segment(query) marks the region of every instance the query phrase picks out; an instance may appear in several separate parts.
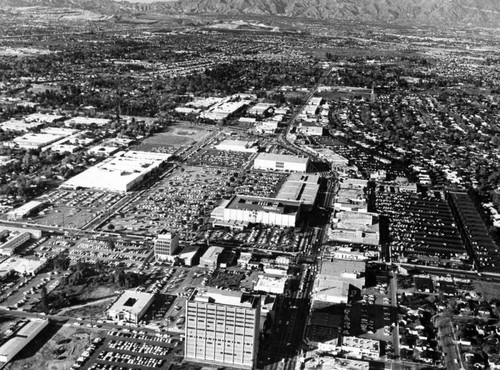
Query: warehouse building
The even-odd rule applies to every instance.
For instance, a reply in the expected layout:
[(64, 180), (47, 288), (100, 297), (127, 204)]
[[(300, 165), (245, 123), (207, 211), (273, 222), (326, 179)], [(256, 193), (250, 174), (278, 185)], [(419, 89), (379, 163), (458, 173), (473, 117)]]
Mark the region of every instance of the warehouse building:
[(241, 292), (225, 291), (214, 289), (208, 289), (204, 292), (200, 292), (187, 303), (186, 308), (185, 353), (185, 360), (252, 370), (256, 364), (256, 357), (258, 350), (258, 339), (260, 330), (261, 304), (261, 297)]
[(263, 170), (281, 171), (298, 172), (307, 172), (309, 162), (309, 158), (300, 156), (280, 154), (268, 153), (261, 153), (254, 159), (254, 169)]
[(44, 206), (46, 202), (37, 201), (33, 200), (9, 212), (8, 212), (7, 216), (8, 220), (19, 220), (30, 215), (34, 213)]
[(27, 232), (21, 232), (19, 233), (11, 233), (7, 241), (0, 245), (0, 255), (11, 256), (17, 252), (18, 248), (31, 239), (31, 233)]
[(142, 181), (153, 172), (159, 169), (162, 164), (170, 157), (170, 154), (148, 152), (128, 151), (126, 152), (120, 152), (113, 156), (77, 175), (63, 183), (62, 187), (72, 188), (76, 189), (81, 188), (88, 188), (110, 191), (127, 192)]
[(48, 325), (49, 321), (46, 319), (31, 319), (24, 324), (17, 332), (0, 347), (0, 362), (6, 363), (10, 361), (24, 348)]
[(123, 321), (137, 324), (154, 301), (154, 295), (152, 294), (129, 290), (125, 290), (122, 294), (113, 304), (108, 310), (108, 317), (115, 321)]

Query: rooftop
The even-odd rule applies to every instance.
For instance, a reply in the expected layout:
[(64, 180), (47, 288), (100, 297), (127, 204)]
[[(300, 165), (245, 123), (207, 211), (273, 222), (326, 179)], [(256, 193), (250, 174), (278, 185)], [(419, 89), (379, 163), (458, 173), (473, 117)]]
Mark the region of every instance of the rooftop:
[(272, 198), (267, 198), (246, 196), (242, 196), (236, 195), (231, 200), (227, 206), (227, 208), (251, 211), (262, 211), (283, 214), (293, 214), (299, 211), (299, 203), (295, 201), (287, 200), (279, 200)]
[(147, 293), (134, 291), (130, 290), (125, 290), (122, 294), (109, 309), (109, 311), (127, 311), (135, 315), (139, 315), (143, 309), (147, 306), (154, 297), (154, 295)]
[(302, 164), (307, 164), (310, 158), (293, 155), (280, 154), (272, 153), (259, 153), (255, 160), (259, 160), (271, 161), (280, 162), (284, 162)]

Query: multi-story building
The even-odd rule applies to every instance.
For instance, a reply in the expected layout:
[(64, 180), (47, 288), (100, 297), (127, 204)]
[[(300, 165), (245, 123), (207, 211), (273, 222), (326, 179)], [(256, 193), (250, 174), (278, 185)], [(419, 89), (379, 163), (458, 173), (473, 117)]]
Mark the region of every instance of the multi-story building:
[(179, 235), (175, 233), (168, 233), (164, 234), (159, 234), (157, 238), (154, 243), (154, 251), (156, 260), (162, 260), (171, 259), (177, 250), (179, 246)]
[(185, 353), (186, 360), (191, 361), (229, 366), (247, 369), (251, 369), (255, 366), (258, 347), (258, 340), (260, 328), (261, 307), (260, 296), (239, 292), (224, 291), (216, 289), (209, 289), (188, 301), (186, 306)]

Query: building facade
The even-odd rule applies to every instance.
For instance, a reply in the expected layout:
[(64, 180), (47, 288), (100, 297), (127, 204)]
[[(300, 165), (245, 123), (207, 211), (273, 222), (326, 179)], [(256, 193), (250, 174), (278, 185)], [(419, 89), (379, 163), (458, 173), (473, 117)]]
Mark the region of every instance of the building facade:
[[(224, 297), (220, 300), (206, 297), (205, 301), (200, 300), (188, 301), (186, 306), (185, 355), (186, 360), (213, 364), (217, 364), (246, 369), (252, 369), (256, 363), (256, 357), (258, 349), (258, 341), (260, 326), (260, 297), (239, 292), (239, 297)], [(224, 298), (229, 298), (227, 303)]]
[(168, 233), (164, 234), (159, 234), (157, 238), (154, 243), (154, 252), (156, 260), (162, 260), (171, 259), (177, 250), (179, 246), (179, 235), (175, 233)]

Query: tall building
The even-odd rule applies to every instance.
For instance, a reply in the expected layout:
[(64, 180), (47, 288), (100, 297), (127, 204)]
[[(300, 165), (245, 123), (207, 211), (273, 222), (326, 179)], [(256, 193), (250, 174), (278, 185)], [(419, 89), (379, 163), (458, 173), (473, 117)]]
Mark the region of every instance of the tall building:
[(185, 358), (192, 361), (236, 367), (246, 369), (252, 369), (256, 363), (260, 325), (261, 307), (260, 296), (239, 292), (224, 291), (216, 289), (209, 289), (188, 302), (186, 306)]
[(168, 233), (164, 234), (159, 234), (157, 238), (154, 243), (154, 251), (156, 260), (162, 260), (171, 259), (177, 250), (179, 246), (179, 235), (175, 233)]

